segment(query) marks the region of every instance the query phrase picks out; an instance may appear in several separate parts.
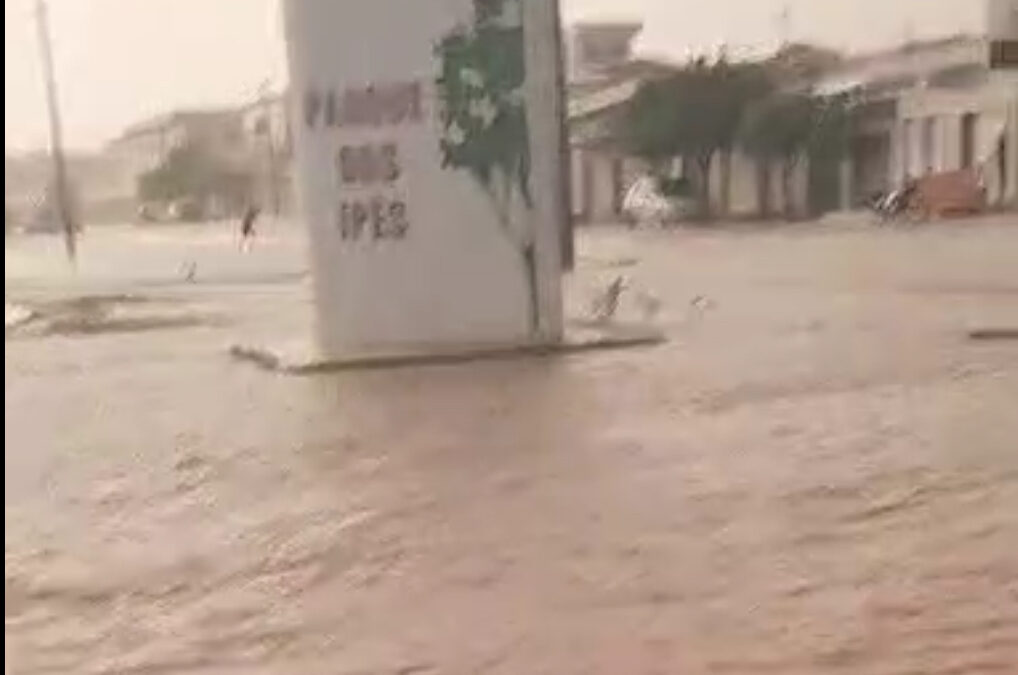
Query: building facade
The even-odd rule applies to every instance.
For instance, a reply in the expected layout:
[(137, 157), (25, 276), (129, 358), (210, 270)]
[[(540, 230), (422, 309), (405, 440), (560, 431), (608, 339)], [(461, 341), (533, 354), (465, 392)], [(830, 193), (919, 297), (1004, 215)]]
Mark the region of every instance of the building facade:
[[(711, 203), (714, 210), (733, 217), (752, 217), (764, 211), (812, 216), (829, 210), (858, 208), (875, 195), (900, 187), (908, 180), (952, 172), (979, 186), (989, 208), (1018, 208), (1018, 0), (987, 0), (987, 29), (981, 36), (956, 36), (906, 44), (896, 48), (844, 58), (807, 45), (787, 45), (767, 62), (783, 86), (823, 96), (847, 95), (852, 105), (853, 121), (843, 162), (797, 162), (791, 180), (790, 203), (785, 205), (778, 167), (765, 168), (736, 151), (731, 157), (728, 186), (721, 182), (721, 162), (716, 158), (711, 167)], [(606, 41), (604, 48), (572, 48), (569, 117), (574, 218), (581, 222), (618, 221), (627, 186), (648, 167), (627, 154), (619, 141), (617, 128), (625, 105), (643, 81), (673, 72), (670, 65), (632, 59), (630, 46), (639, 29), (610, 23), (607, 27), (577, 26), (569, 45)], [(587, 66), (582, 57), (589, 52), (598, 56)]]
[(646, 170), (644, 162), (628, 154), (619, 139), (618, 128), (625, 106), (642, 82), (672, 72), (672, 68), (666, 64), (632, 58), (632, 44), (642, 28), (639, 23), (586, 23), (573, 26), (566, 37), (569, 143), (570, 149), (571, 213), (575, 222), (586, 223), (619, 221), (624, 195), (635, 179)]
[(1018, 203), (1018, 69), (990, 68), (991, 40), (986, 36), (957, 36), (949, 38), (905, 45), (900, 48), (847, 60), (839, 70), (822, 79), (817, 90), (826, 93), (850, 93), (856, 103), (856, 122), (849, 145), (850, 149), (843, 171), (842, 200), (845, 207), (857, 206), (874, 194), (899, 187), (908, 180), (950, 172), (970, 172), (984, 189), (987, 205), (992, 208), (1014, 208)]
[[(620, 128), (626, 105), (642, 83), (674, 74), (677, 65), (632, 57), (631, 43), (638, 36), (639, 26), (631, 24), (582, 24), (575, 27), (568, 44), (588, 46), (573, 48), (574, 53), (570, 60), (569, 108), (572, 214), (576, 222), (618, 222), (622, 214), (625, 195), (635, 180), (650, 170), (644, 161), (629, 154), (620, 138)], [(795, 164), (789, 177), (787, 195), (779, 164), (766, 167), (735, 149), (727, 158), (728, 181), (722, 180), (722, 157), (716, 155), (710, 167), (710, 205), (713, 212), (736, 218), (752, 218), (767, 213), (801, 216), (832, 206), (814, 200), (815, 172), (805, 158)], [(777, 80), (787, 85), (799, 87), (838, 58), (835, 53), (808, 45), (792, 44), (784, 47), (766, 62)], [(675, 161), (672, 174), (699, 183), (696, 167)], [(593, 53), (597, 57), (591, 64), (578, 57)], [(608, 43), (600, 47), (590, 47), (600, 41)]]
[(136, 176), (159, 166), (173, 150), (190, 143), (199, 145), (212, 155), (231, 163), (241, 163), (245, 160), (246, 144), (242, 114), (235, 109), (179, 111), (151, 118), (128, 127), (122, 134), (107, 145), (106, 154), (121, 160), (131, 173)]
[[(109, 163), (117, 167), (120, 191), (134, 199), (139, 177), (162, 164), (173, 150), (191, 144), (199, 146), (206, 155), (215, 159), (219, 165), (230, 168), (250, 184), (245, 199), (258, 205), (263, 211), (276, 214), (289, 212), (293, 208), (292, 187), (292, 145), (289, 128), (288, 100), (285, 94), (266, 93), (255, 102), (235, 108), (179, 111), (152, 118), (131, 126), (106, 146), (103, 153)], [(229, 215), (239, 206), (212, 205), (210, 216)]]

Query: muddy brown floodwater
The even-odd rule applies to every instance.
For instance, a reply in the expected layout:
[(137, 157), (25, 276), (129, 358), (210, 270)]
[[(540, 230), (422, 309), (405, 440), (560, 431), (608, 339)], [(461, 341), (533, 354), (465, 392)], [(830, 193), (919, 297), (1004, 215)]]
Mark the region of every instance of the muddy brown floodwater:
[(590, 291), (622, 272), (631, 280), (621, 313), (639, 314), (653, 294), (670, 343), (647, 349), (302, 378), (271, 375), (225, 358), (225, 346), (239, 335), (298, 332), (306, 317), (306, 292), (299, 282), (163, 288), (163, 298), (225, 320), (150, 331), (9, 336), (5, 345), (5, 672), (10, 673), (289, 673), (314, 674), (549, 673), (772, 673), (953, 674), (1018, 672), (1018, 342), (966, 340), (973, 327), (1018, 325), (1018, 230), (1001, 220), (904, 232), (845, 227), (666, 233), (595, 231), (583, 234), (569, 301), (576, 311), (588, 304)]

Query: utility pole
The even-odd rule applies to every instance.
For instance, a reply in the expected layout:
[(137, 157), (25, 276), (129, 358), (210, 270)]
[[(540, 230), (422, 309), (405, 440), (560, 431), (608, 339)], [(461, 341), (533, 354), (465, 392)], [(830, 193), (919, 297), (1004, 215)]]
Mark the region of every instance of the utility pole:
[(555, 33), (557, 103), (558, 107), (559, 142), (559, 167), (561, 190), (559, 197), (560, 221), (560, 253), (562, 269), (573, 270), (575, 262), (574, 228), (572, 210), (572, 153), (569, 136), (566, 60), (560, 1), (556, 0), (554, 29)]
[(73, 264), (76, 260), (76, 229), (68, 192), (68, 182), (65, 159), (63, 151), (62, 131), (49, 28), (47, 8), (44, 0), (36, 0), (36, 13), (38, 36), (47, 102), (50, 137), (50, 152), (53, 165), (53, 182), (56, 193), (57, 210), (63, 226), (65, 238), (65, 248), (69, 261)]
[(779, 49), (787, 47), (790, 43), (791, 39), (791, 9), (789, 5), (785, 4), (778, 13), (775, 18), (775, 22), (779, 41)]

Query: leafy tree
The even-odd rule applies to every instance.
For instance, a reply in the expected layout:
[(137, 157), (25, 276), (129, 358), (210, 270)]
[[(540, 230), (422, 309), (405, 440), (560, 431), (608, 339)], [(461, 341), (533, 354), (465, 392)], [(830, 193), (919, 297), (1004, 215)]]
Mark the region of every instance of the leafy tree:
[(436, 81), (441, 103), (443, 135), (440, 141), (443, 167), (468, 171), (488, 196), (502, 232), (519, 254), (528, 290), (528, 317), (531, 333), (538, 329), (538, 309), (535, 236), (529, 217), (518, 223), (513, 222), (514, 205), (518, 198), (529, 211), (533, 204), (529, 185), (530, 157), (528, 130), (523, 88), (525, 79), (524, 38), (521, 13), (523, 0), (473, 0), (474, 17), (472, 25), (458, 27), (441, 39), (435, 49), (440, 61), (440, 74)]
[(779, 92), (759, 101), (748, 110), (740, 130), (740, 142), (743, 149), (766, 167), (761, 198), (762, 209), (766, 210), (767, 179), (770, 163), (780, 162), (782, 193), (786, 216), (792, 216), (794, 211), (792, 196), (792, 177), (799, 162), (808, 157), (819, 158), (837, 157), (844, 152), (851, 111), (843, 98), (825, 98), (797, 92)]
[(792, 201), (792, 179), (796, 165), (804, 155), (810, 135), (813, 116), (813, 101), (808, 95), (782, 92), (762, 100), (748, 111), (742, 128), (741, 143), (747, 153), (769, 164), (774, 161), (780, 162), (782, 193), (786, 215), (791, 216), (793, 212)]
[(198, 143), (185, 143), (169, 152), (163, 162), (138, 178), (137, 191), (139, 199), (144, 202), (171, 202), (179, 200), (188, 200), (203, 205), (213, 198), (219, 198), (235, 208), (249, 200), (252, 180), (250, 174), (233, 168), (204, 150)]
[(812, 157), (840, 159), (847, 152), (849, 139), (853, 121), (853, 113), (851, 101), (844, 95), (814, 98), (814, 113), (809, 144), (809, 151)]
[(731, 175), (731, 156), (738, 142), (741, 125), (746, 112), (753, 104), (769, 95), (773, 88), (771, 77), (765, 65), (754, 63), (745, 63), (733, 64), (723, 57), (713, 66), (713, 74), (716, 79), (717, 101), (716, 107), (720, 169), (719, 176), (722, 214), (727, 214), (729, 210)]
[(633, 153), (646, 159), (655, 167), (662, 167), (672, 157), (681, 156), (693, 162), (697, 169), (701, 213), (707, 217), (710, 212), (710, 169), (714, 156), (720, 152), (723, 161), (721, 175), (726, 209), (729, 178), (730, 154), (736, 144), (742, 117), (749, 104), (770, 92), (771, 84), (765, 70), (756, 64), (733, 64), (722, 57), (712, 64), (703, 59), (696, 60), (668, 77), (643, 83), (631, 100), (622, 122), (622, 135)]
[(658, 173), (673, 157), (682, 155), (684, 149), (675, 128), (675, 121), (679, 115), (679, 89), (676, 78), (669, 77), (664, 79), (646, 81), (641, 84), (629, 102), (625, 115), (622, 119), (621, 133), (629, 150), (634, 154), (648, 161)]

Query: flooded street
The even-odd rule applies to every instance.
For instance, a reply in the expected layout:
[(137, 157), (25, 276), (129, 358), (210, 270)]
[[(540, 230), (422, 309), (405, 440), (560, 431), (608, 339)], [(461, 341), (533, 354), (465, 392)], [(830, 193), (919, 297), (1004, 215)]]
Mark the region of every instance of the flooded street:
[[(244, 259), (229, 236), (141, 243), (109, 236), (110, 260), (84, 261), (80, 283), (169, 302), (210, 320), (151, 330), (11, 335), (5, 342), (5, 669), (7, 673), (281, 673), (365, 675), (456, 673), (859, 673), (876, 675), (1014, 673), (1018, 650), (1018, 341), (968, 341), (971, 328), (1018, 326), (1018, 230), (1002, 218), (908, 230), (807, 226), (668, 232), (596, 230), (582, 233), (568, 301), (574, 315), (587, 311), (593, 292), (621, 273), (630, 280), (620, 318), (640, 317), (652, 297), (669, 341), (662, 346), (541, 358), (297, 377), (266, 373), (225, 356), (231, 341), (299, 336), (310, 321), (298, 241), (281, 234)], [(8, 255), (7, 302), (39, 302), (65, 293), (27, 245)], [(184, 260), (199, 260), (195, 284), (173, 277)]]

